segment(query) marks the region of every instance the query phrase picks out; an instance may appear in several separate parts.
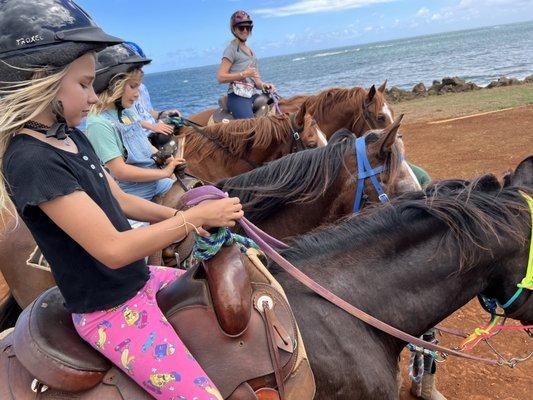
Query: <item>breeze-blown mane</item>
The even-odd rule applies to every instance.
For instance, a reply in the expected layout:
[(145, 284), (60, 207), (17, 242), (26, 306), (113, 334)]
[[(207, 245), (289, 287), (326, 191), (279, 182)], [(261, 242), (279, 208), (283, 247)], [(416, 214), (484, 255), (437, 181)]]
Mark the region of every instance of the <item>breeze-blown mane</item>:
[[(307, 150), (285, 156), (266, 165), (235, 177), (220, 181), (217, 186), (231, 195), (240, 198), (248, 217), (256, 222), (264, 219), (271, 215), (279, 207), (288, 203), (303, 202), (310, 201), (325, 193), (338, 176), (341, 168), (345, 166), (345, 156), (352, 156), (355, 152), (355, 138), (352, 132), (344, 129), (335, 133), (326, 147)], [(384, 174), (389, 174), (389, 181), (394, 181), (399, 168), (399, 148), (394, 144), (392, 153), (387, 156)], [(371, 132), (364, 137), (367, 145), (378, 140), (378, 134)]]
[(488, 239), (520, 241), (525, 246), (527, 241), (520, 228), (530, 220), (527, 204), (518, 189), (527, 192), (525, 188), (508, 187), (504, 189), (486, 185), (487, 175), (472, 182), (462, 181), (449, 181), (437, 182), (424, 192), (420, 191), (403, 194), (386, 205), (375, 205), (368, 207), (364, 214), (347, 216), (340, 222), (320, 228), (309, 234), (298, 237), (292, 243), (292, 247), (283, 253), (287, 258), (298, 263), (322, 257), (329, 257), (372, 244), (379, 238), (380, 245), (385, 246), (389, 244), (395, 248), (401, 248), (403, 243), (414, 242), (438, 233), (442, 235), (441, 245), (451, 251), (458, 251), (459, 269), (468, 269), (474, 266), (481, 255), (491, 252), (483, 245)]
[(227, 123), (221, 123), (200, 128), (196, 128), (188, 127), (184, 129), (187, 151), (197, 153), (202, 158), (211, 156), (218, 151), (224, 150), (227, 156), (231, 156), (235, 159), (244, 158), (250, 151), (253, 147), (265, 149), (274, 144), (288, 143), (292, 138), (291, 134), (293, 130), (290, 116), (286, 115), (280, 116), (276, 115), (252, 119), (238, 120), (233, 120)]
[[(352, 128), (356, 127), (360, 119), (363, 118), (363, 107), (367, 92), (363, 87), (355, 87), (353, 88), (333, 88), (323, 91), (316, 95), (308, 97), (301, 106), (301, 109), (313, 116), (316, 121), (324, 121), (331, 117), (331, 112), (341, 104), (345, 104), (346, 108), (355, 112)], [(373, 100), (369, 105), (369, 111), (374, 114), (377, 115), (383, 106), (383, 97), (375, 95)]]

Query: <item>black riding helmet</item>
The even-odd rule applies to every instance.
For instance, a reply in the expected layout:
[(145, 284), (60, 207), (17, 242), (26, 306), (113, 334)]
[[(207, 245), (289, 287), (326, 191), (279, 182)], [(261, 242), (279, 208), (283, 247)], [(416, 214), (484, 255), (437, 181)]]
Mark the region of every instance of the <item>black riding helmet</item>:
[(122, 39), (107, 34), (101, 30), (87, 13), (71, 0), (0, 0), (0, 83), (8, 82), (12, 83), (31, 79), (33, 71), (23, 69), (48, 66), (54, 68), (64, 67), (82, 55), (90, 51), (98, 51), (108, 46), (121, 43)]
[(118, 74), (130, 72), (135, 69), (140, 68), (153, 60), (138, 55), (131, 47), (126, 44), (119, 44), (105, 49), (97, 54), (96, 71), (96, 77), (93, 85), (96, 93), (98, 94), (104, 91), (109, 85), (112, 79)]

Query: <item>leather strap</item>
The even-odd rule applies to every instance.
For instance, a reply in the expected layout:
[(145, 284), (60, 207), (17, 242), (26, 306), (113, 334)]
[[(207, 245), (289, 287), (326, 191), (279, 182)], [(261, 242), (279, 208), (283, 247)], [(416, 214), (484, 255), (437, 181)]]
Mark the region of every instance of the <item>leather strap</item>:
[(278, 347), (275, 339), (276, 333), (273, 326), (272, 319), (272, 311), (267, 301), (264, 301), (262, 305), (263, 310), (262, 314), (264, 318), (266, 329), (270, 355), (272, 363), (274, 369), (274, 373), (280, 398), (280, 400), (286, 400), (285, 393), (284, 383), (282, 375), (282, 369), (280, 357)]

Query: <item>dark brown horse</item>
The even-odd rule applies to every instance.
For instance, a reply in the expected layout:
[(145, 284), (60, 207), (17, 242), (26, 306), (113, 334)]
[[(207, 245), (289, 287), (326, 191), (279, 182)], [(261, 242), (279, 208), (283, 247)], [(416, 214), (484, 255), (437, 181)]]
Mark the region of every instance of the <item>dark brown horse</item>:
[[(520, 166), (510, 180), (510, 186), (502, 190), (494, 177), (484, 177), (476, 182), (444, 187), (434, 186), (429, 191), (404, 195), (386, 207), (377, 207), (362, 216), (349, 218), (337, 225), (331, 225), (294, 240), (292, 248), (284, 252), (284, 256), (310, 277), (343, 299), (385, 322), (417, 337), (480, 294), (504, 303), (516, 292), (516, 285), (525, 276), (532, 228), (528, 207), (518, 189), (533, 194), (533, 187), (525, 185), (532, 178), (523, 176)], [(270, 267), (286, 292), (299, 325), (315, 375), (318, 399), (356, 400), (361, 399), (395, 399), (399, 396), (398, 357), (406, 344), (371, 327), (311, 292), (272, 263)], [(17, 400), (36, 398), (30, 388), (31, 376), (13, 359), (9, 338), (1, 342), (4, 366), (10, 356), (8, 373), (21, 379), (8, 379), (4, 368), (5, 381), (0, 387), (8, 400), (14, 399), (12, 393), (20, 394)], [(77, 394), (79, 399), (149, 399), (148, 395), (137, 390), (134, 383), (115, 372), (112, 379), (106, 380), (90, 392)], [(523, 293), (508, 312), (508, 316), (527, 324), (533, 323), (533, 302)], [(58, 400), (68, 395), (52, 390), (44, 394), (49, 400)], [(530, 164), (524, 169), (527, 173), (533, 168)], [(122, 395), (115, 388), (121, 388)]]
[(188, 172), (204, 180), (215, 181), (245, 172), (288, 154), (306, 148), (323, 146), (327, 143), (320, 142), (316, 131), (312, 129), (306, 129), (305, 123), (311, 123), (310, 119), (299, 118), (298, 115), (283, 115), (281, 116), (270, 116), (253, 119), (231, 121), (201, 128), (193, 127), (183, 127), (180, 133), (185, 135), (185, 149), (184, 156), (187, 161)]
[[(287, 156), (244, 174), (218, 182), (217, 186), (231, 195), (239, 197), (244, 205), (247, 218), (271, 235), (280, 239), (305, 233), (323, 224), (331, 223), (348, 214), (352, 213), (355, 201), (358, 171), (355, 144), (356, 139), (350, 130), (341, 130), (335, 134), (325, 148), (309, 150)], [(390, 126), (382, 130), (369, 131), (364, 136), (367, 155), (372, 167), (385, 166), (385, 170), (377, 177), (389, 197), (420, 189), (420, 185), (405, 160), (403, 142), (397, 135), (401, 116)], [(378, 202), (377, 193), (368, 178), (365, 182), (364, 196), (365, 202)]]
[[(512, 178), (514, 187), (480, 190), (477, 181), (460, 189), (441, 194), (438, 188), (427, 198), (420, 192), (370, 212), (297, 239), (285, 256), (307, 274), (337, 295), (385, 322), (414, 336), (419, 336), (480, 294), (496, 299), (503, 305), (516, 291), (516, 286), (525, 275), (531, 238), (531, 218), (524, 200), (517, 190), (530, 176), (522, 180), (519, 173)], [(398, 358), (406, 343), (384, 334), (356, 319), (319, 297), (311, 295), (309, 290), (296, 282), (283, 271), (275, 275), (288, 295), (309, 353), (316, 380), (318, 399), (397, 399), (399, 394), (398, 375)], [(533, 323), (533, 301), (523, 293), (507, 314), (527, 325)], [(521, 187), (531, 194), (533, 187)]]

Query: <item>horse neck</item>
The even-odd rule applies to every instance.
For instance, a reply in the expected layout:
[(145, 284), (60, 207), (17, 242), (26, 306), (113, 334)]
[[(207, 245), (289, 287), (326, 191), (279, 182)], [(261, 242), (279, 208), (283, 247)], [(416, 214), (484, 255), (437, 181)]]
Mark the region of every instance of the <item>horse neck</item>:
[[(494, 253), (466, 271), (458, 273), (459, 262), (456, 251), (442, 248), (443, 231), (436, 233), (435, 228), (416, 231), (411, 224), (403, 234), (390, 238), (385, 231), (382, 236), (375, 234), (372, 243), (367, 240), (356, 247), (351, 243), (334, 250), (327, 244), (321, 243), (322, 251), (315, 255), (308, 251), (308, 260), (301, 259), (296, 263), (303, 271), (340, 297), (386, 323), (416, 336), (420, 335), (464, 305), (488, 286), (494, 263), (498, 261), (498, 255)], [(281, 273), (280, 280), (281, 285), (291, 285), (291, 278)], [(331, 242), (335, 241), (335, 230), (330, 232)], [(398, 352), (404, 344), (397, 341)], [(306, 308), (305, 301), (301, 307)], [(299, 313), (305, 310), (294, 310)]]
[(315, 197), (311, 201), (295, 203), (288, 203), (278, 207), (271, 216), (259, 222), (258, 226), (274, 237), (281, 239), (304, 234), (321, 225), (334, 222), (339, 218), (351, 212), (351, 203), (346, 207), (341, 207), (345, 202), (339, 195), (343, 185), (343, 179), (338, 177), (333, 184), (326, 188), (323, 195)]
[(342, 103), (338, 105), (337, 109), (342, 111), (338, 111), (332, 110), (332, 112), (324, 115), (324, 117), (315, 119), (321, 131), (325, 134), (328, 139), (337, 131), (344, 128), (350, 130), (358, 137), (363, 135), (370, 128), (363, 116), (362, 105), (355, 111), (348, 105)]

